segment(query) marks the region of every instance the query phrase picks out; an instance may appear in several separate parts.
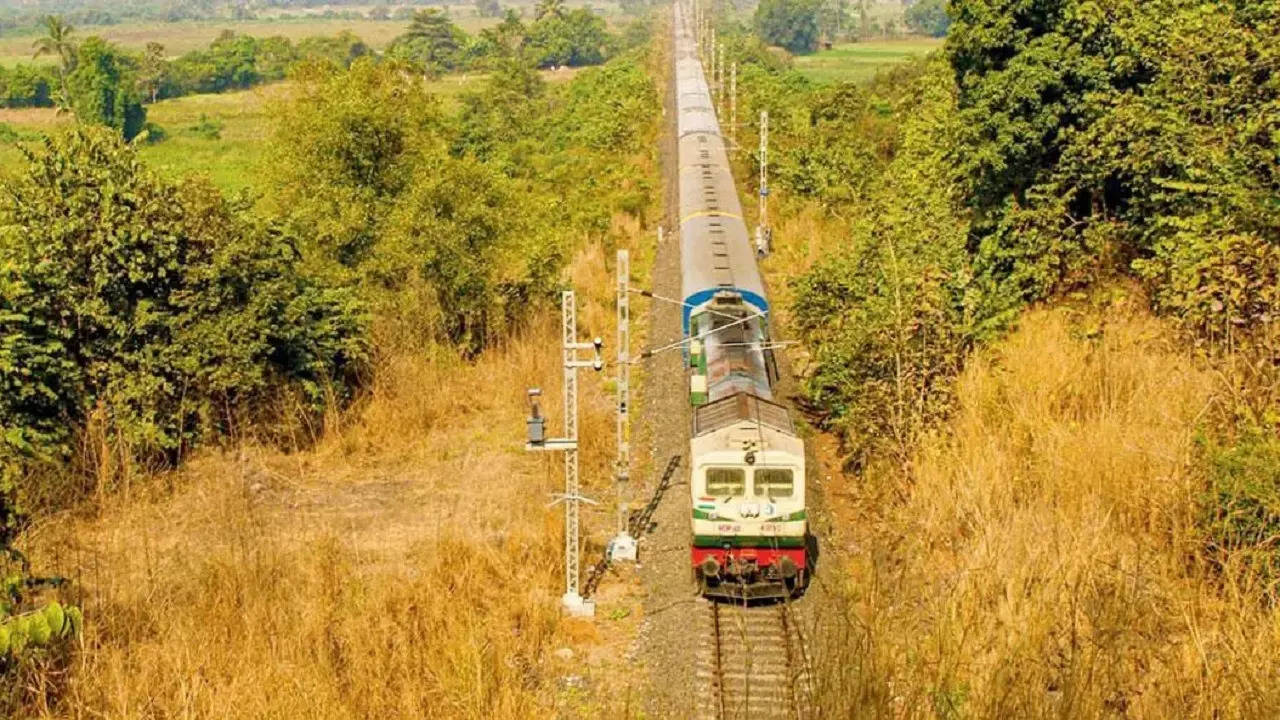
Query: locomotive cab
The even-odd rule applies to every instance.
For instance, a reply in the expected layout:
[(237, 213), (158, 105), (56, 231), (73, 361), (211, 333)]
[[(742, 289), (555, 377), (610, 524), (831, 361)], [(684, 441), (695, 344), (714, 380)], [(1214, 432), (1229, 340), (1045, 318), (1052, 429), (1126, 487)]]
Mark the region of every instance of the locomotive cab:
[(705, 595), (741, 598), (786, 597), (803, 588), (809, 570), (805, 550), (807, 534), (803, 449), (784, 408), (755, 396), (739, 394), (697, 409), (691, 457), (696, 458), (691, 478), (693, 542), (691, 550), (694, 575)]

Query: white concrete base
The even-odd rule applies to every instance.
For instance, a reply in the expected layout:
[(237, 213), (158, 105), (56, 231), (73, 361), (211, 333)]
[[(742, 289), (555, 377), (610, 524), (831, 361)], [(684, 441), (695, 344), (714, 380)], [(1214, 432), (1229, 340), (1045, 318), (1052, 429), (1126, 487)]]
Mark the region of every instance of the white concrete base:
[(608, 554), (611, 562), (635, 562), (637, 559), (637, 541), (626, 532), (621, 532), (610, 541)]
[(583, 598), (577, 592), (571, 592), (562, 596), (562, 605), (566, 613), (571, 616), (582, 617), (594, 617), (595, 613), (595, 604), (593, 600)]

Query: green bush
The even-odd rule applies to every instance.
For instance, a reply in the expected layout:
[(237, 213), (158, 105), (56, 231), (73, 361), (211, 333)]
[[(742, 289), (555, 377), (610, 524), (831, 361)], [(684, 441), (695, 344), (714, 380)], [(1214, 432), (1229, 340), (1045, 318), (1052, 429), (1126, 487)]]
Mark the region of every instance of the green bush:
[(271, 182), (277, 206), (300, 237), (306, 237), (308, 254), (316, 263), (335, 263), (345, 269), (355, 269), (371, 255), (396, 197), (408, 183), (422, 146), (441, 141), (431, 130), (440, 128), (441, 116), (437, 101), (424, 90), (420, 77), (403, 72), (400, 66), (360, 59), (346, 72), (325, 64), (305, 64), (294, 74), (300, 91), (298, 100), (276, 108), (276, 134), (270, 149), (273, 158)]
[(76, 66), (67, 79), (71, 107), (80, 121), (111, 127), (122, 133), (125, 140), (130, 140), (141, 131), (146, 119), (146, 113), (136, 92), (129, 60), (112, 45), (97, 37), (89, 37), (78, 49)]
[[(1273, 74), (1257, 70), (1280, 64), (1280, 45), (1274, 42), (1280, 7), (1272, 3), (1214, 3), (1197, 0), (1125, 0), (1104, 4), (1079, 0), (953, 0), (943, 67), (936, 61), (925, 85), (901, 83), (909, 92), (883, 87), (814, 91), (754, 62), (744, 66), (747, 117), (769, 108), (777, 185), (792, 194), (812, 197), (853, 222), (855, 233), (833, 256), (820, 262), (798, 284), (795, 315), (817, 361), (809, 388), (819, 410), (849, 430), (851, 442), (884, 433), (883, 417), (906, 418), (899, 400), (886, 401), (882, 386), (891, 358), (894, 379), (923, 399), (936, 369), (958, 368), (949, 349), (993, 337), (1028, 304), (1122, 273), (1145, 281), (1154, 306), (1214, 343), (1254, 354), (1258, 363), (1273, 363), (1275, 319), (1280, 313), (1280, 199), (1274, 177), (1280, 128), (1280, 88)], [(921, 121), (948, 104), (956, 119), (912, 138)], [(902, 268), (910, 283), (884, 285), (885, 267)], [(928, 323), (935, 348), (901, 328), (923, 329)], [(876, 120), (883, 103), (890, 110), (888, 123)], [(884, 306), (886, 287), (899, 295)], [(888, 249), (898, 257), (886, 266)]]
[[(656, 92), (637, 55), (583, 72), (567, 83), (549, 87), (533, 67), (510, 57), (499, 63), (480, 91), (463, 94), (457, 116), (444, 115), (417, 77), (400, 65), (360, 61), (346, 72), (312, 66), (298, 74), (299, 98), (278, 108), (271, 199), (300, 237), (306, 237), (308, 261), (358, 283), (384, 329), (409, 342), (444, 341), (472, 354), (486, 346), (557, 291), (565, 257), (582, 240), (604, 238), (619, 211), (642, 216), (652, 189), (636, 179), (630, 156), (650, 152)], [(402, 310), (410, 301), (418, 311), (408, 316)]]
[(188, 132), (200, 138), (208, 140), (217, 140), (221, 139), (221, 132), (225, 124), (219, 118), (211, 118), (202, 112), (196, 124), (188, 128)]
[(242, 427), (242, 421), (266, 416), (270, 400), (292, 387), (311, 411), (320, 412), (336, 387), (340, 398), (366, 359), (364, 312), (351, 293), (302, 273), (294, 241), (281, 230), (250, 215), (201, 182), (169, 183), (143, 169), (133, 149), (101, 129), (79, 128), (47, 140), (6, 194), (0, 211), (0, 460), (11, 478), (39, 478), (38, 467), (68, 462), (77, 432), (94, 417), (123, 454), (161, 462), (174, 462), (187, 447)]
[[(493, 168), (472, 159), (456, 159), (443, 154), (425, 160), (398, 201), (378, 250), (367, 264), (365, 274), (385, 280), (379, 285), (389, 288), (420, 282), (426, 285), (434, 302), (423, 313), (436, 315), (432, 321), (441, 336), (468, 352), (478, 351), (527, 310), (529, 298), (548, 293), (551, 278), (541, 277), (540, 269), (554, 259), (547, 257), (518, 186)], [(401, 278), (400, 282), (384, 282), (388, 278)]]
[(47, 65), (18, 64), (8, 68), (0, 68), (0, 103), (5, 107), (50, 107), (54, 105), (53, 98), (56, 89), (59, 85), (57, 66)]
[(1272, 433), (1250, 433), (1228, 447), (1206, 443), (1204, 453), (1208, 471), (1208, 491), (1202, 499), (1199, 520), (1205, 534), (1205, 545), (1208, 556), (1215, 565), (1242, 573), (1248, 579), (1261, 580), (1270, 589), (1280, 580), (1280, 440)]
[(794, 327), (812, 352), (813, 366), (804, 390), (827, 426), (839, 431), (856, 462), (873, 449), (888, 449), (905, 459), (919, 431), (946, 411), (949, 405), (951, 379), (960, 368), (965, 351), (982, 330), (973, 310), (981, 290), (973, 285), (966, 244), (968, 228), (961, 177), (946, 159), (946, 149), (956, 132), (953, 89), (944, 64), (936, 62), (909, 90), (921, 99), (904, 116), (898, 150), (860, 212), (847, 246), (829, 255), (795, 280)]
[(144, 124), (143, 133), (139, 138), (144, 138), (145, 143), (150, 144), (157, 144), (165, 141), (168, 137), (167, 131), (161, 126), (155, 123), (149, 122)]

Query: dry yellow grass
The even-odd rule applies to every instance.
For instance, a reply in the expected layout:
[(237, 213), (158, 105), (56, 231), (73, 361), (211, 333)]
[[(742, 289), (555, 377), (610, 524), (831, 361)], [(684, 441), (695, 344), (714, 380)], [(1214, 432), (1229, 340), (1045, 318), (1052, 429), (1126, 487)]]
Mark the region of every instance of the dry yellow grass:
[(1081, 318), (1064, 309), (1033, 311), (1009, 339), (975, 358), (958, 382), (958, 413), (947, 427), (922, 444), (908, 481), (887, 470), (837, 482), (829, 492), (843, 498), (841, 533), (826, 542), (846, 549), (848, 576), (837, 583), (847, 606), (821, 659), (824, 700), (831, 715), (863, 717), (1274, 717), (1280, 706), (1274, 659), (1280, 648), (1280, 615), (1251, 590), (1228, 585), (1196, 560), (1195, 504), (1201, 483), (1194, 466), (1195, 432), (1219, 387), (1214, 376), (1187, 357), (1167, 328), (1127, 302)]
[[(588, 652), (601, 638), (560, 619), (562, 512), (545, 506), (562, 481), (559, 455), (524, 453), (525, 387), (542, 385), (553, 435), (559, 432), (559, 318), (548, 318), (470, 363), (440, 349), (385, 357), (367, 398), (310, 451), (288, 454), (252, 446), (222, 454), (207, 452), (165, 483), (108, 498), (93, 517), (66, 515), (42, 521), (24, 541), (39, 568), (58, 570), (73, 577), (88, 619), (86, 637), (57, 704), (32, 709), (47, 717), (385, 718), (390, 717), (519, 718), (572, 714), (591, 699), (564, 692), (560, 682), (571, 669), (549, 652), (565, 644)], [(583, 373), (583, 474), (590, 493), (606, 499), (612, 440), (612, 409), (599, 376)], [(611, 512), (586, 510), (587, 558), (595, 557), (611, 525)], [(613, 587), (608, 595), (624, 606), (635, 602)]]

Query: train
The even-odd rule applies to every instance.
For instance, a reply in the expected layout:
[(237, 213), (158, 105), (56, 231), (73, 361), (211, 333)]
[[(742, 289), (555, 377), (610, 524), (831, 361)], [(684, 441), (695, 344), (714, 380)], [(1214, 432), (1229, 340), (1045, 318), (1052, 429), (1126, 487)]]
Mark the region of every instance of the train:
[(742, 599), (791, 597), (804, 590), (811, 572), (806, 500), (804, 446), (787, 408), (773, 399), (779, 371), (769, 339), (769, 304), (732, 176), (727, 147), (700, 59), (691, 2), (677, 0), (674, 9), (674, 65), (683, 315), (682, 320), (692, 422), (690, 441), (691, 558), (693, 575), (703, 596)]

